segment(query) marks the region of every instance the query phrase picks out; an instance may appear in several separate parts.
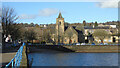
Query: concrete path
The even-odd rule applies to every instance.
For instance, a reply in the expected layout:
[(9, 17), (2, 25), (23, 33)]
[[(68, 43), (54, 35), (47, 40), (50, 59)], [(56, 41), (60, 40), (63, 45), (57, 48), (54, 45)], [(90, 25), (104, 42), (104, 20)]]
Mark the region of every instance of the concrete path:
[(19, 48), (20, 47), (8, 47), (10, 48), (6, 48), (2, 50), (2, 53), (0, 53), (0, 67), (3, 66), (4, 66), (10, 62), (14, 57), (16, 53)]
[(0, 57), (2, 54), (2, 58), (0, 60), (1, 61), (3, 62), (0, 62), (0, 65), (1, 63), (3, 67), (4, 66), (12, 60), (13, 57), (14, 59), (14, 57), (16, 53), (17, 52), (14, 52), (10, 53), (0, 53)]

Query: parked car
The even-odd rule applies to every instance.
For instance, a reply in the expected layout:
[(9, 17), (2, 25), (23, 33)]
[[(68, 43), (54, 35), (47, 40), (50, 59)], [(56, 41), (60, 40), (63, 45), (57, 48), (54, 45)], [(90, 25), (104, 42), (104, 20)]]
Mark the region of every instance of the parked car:
[(66, 45), (63, 43), (61, 43), (61, 45)]
[(71, 44), (74, 45), (76, 45), (76, 43)]
[(90, 44), (93, 45), (95, 45), (95, 43)]
[(102, 43), (100, 43), (100, 45), (105, 45)]
[(61, 45), (61, 43), (56, 44), (59, 45)]
[(33, 45), (30, 43), (28, 43), (28, 45)]
[(108, 43), (104, 43), (104, 45), (108, 45)]
[(81, 43), (81, 45), (87, 45), (85, 43)]
[(76, 43), (76, 45), (80, 45), (80, 43)]
[(56, 45), (66, 45), (63, 43), (59, 43)]

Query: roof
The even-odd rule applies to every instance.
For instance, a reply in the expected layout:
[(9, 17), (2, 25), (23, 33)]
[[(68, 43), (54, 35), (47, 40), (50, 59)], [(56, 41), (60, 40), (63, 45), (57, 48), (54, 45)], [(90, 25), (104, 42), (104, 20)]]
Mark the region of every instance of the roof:
[(65, 26), (65, 32), (67, 30), (68, 26)]
[(90, 27), (85, 26), (84, 29), (109, 29), (109, 27), (108, 26), (104, 27), (94, 27), (90, 26), (92, 27), (88, 26)]
[(83, 32), (75, 28), (77, 27), (74, 26), (66, 26), (65, 28), (65, 32), (68, 28), (72, 27), (70, 28), (72, 29), (74, 33), (78, 35), (78, 34), (83, 33)]
[(62, 15), (60, 11), (58, 18), (62, 18)]

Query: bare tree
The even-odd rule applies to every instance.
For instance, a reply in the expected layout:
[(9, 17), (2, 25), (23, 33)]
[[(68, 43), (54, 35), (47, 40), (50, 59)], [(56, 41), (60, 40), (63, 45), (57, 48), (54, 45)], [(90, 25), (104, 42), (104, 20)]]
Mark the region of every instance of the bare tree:
[(101, 41), (103, 44), (103, 40), (107, 37), (109, 36), (108, 32), (104, 30), (95, 30), (93, 34), (94, 37), (98, 37)]
[(7, 35), (10, 34), (11, 30), (10, 32), (12, 25), (13, 24), (17, 21), (18, 17), (15, 13), (14, 9), (13, 8), (3, 7), (2, 10), (2, 16), (1, 17), (2, 21), (2, 25), (3, 33)]
[(2, 15), (0, 17), (2, 21), (0, 22), (2, 23), (3, 35), (6, 35), (6, 37), (10, 34), (11, 35), (13, 40), (15, 40), (19, 38), (20, 38), (20, 27), (21, 29), (20, 25), (16, 24), (17, 21), (19, 17), (17, 16), (13, 8), (5, 7), (3, 7), (2, 10)]
[(86, 21), (84, 19), (83, 23), (83, 26), (86, 26)]
[(24, 37), (25, 35), (25, 39), (30, 40), (32, 40), (32, 42), (32, 44), (34, 39), (35, 41), (36, 37), (36, 32), (32, 29), (27, 29), (25, 32)]
[(50, 30), (48, 29), (44, 29), (43, 31), (43, 35), (42, 36), (44, 41), (46, 42), (50, 42), (51, 38), (50, 34)]

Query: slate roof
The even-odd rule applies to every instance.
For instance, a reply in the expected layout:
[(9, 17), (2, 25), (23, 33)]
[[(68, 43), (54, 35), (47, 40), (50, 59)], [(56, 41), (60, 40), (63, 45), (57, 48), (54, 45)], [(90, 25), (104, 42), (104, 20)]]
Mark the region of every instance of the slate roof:
[(69, 28), (67, 27), (71, 27), (74, 33), (79, 34), (79, 33), (83, 33), (83, 32), (75, 28), (77, 27), (74, 26), (65, 26), (65, 31)]
[(68, 26), (65, 26), (65, 32), (67, 30)]
[(89, 27), (85, 26), (87, 27), (84, 27), (84, 29), (109, 29), (109, 27), (105, 26), (107, 27), (91, 27), (93, 26)]
[(60, 11), (58, 18), (63, 18), (61, 13)]

